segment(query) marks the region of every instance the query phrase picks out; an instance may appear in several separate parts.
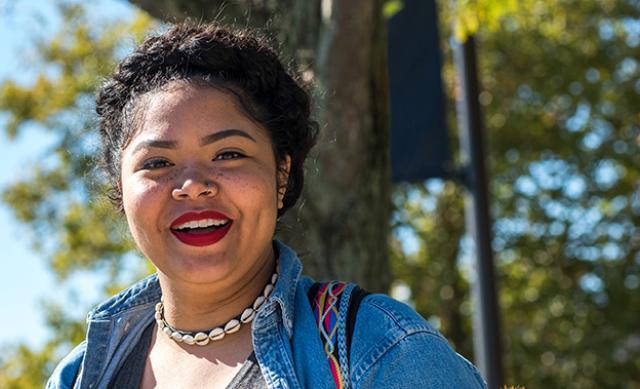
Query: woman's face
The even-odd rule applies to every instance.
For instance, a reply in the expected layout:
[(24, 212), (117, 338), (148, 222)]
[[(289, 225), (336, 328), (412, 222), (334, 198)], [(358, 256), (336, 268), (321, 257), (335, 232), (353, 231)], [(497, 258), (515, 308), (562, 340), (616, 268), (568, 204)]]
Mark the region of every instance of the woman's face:
[[(138, 129), (122, 154), (121, 183), (124, 210), (133, 236), (141, 250), (156, 266), (160, 273), (171, 279), (199, 283), (226, 281), (230, 283), (252, 275), (272, 256), (271, 241), (274, 233), (277, 213), (282, 197), (278, 192), (276, 164), (271, 142), (266, 130), (246, 116), (239, 108), (236, 98), (224, 92), (209, 87), (195, 86), (180, 82), (175, 82), (163, 90), (147, 96), (144, 110), (137, 117)], [(288, 171), (288, 161), (284, 168)]]

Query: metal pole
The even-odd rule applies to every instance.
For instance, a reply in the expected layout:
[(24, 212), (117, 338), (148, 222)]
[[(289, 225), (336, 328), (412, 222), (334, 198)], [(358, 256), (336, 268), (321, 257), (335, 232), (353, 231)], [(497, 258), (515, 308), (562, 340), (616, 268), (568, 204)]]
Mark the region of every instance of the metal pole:
[(496, 290), (496, 281), (491, 243), (492, 239), (488, 197), (488, 190), (482, 122), (478, 96), (478, 85), (475, 46), (473, 36), (469, 36), (464, 43), (457, 42), (454, 52), (456, 70), (459, 82), (459, 91), (457, 109), (460, 134), (461, 158), (466, 171), (465, 177), (468, 191), (465, 197), (465, 211), (467, 228), (473, 239), (477, 256), (477, 277), (472, 287), (472, 299), (474, 303), (473, 325), (475, 360), (490, 389), (499, 388), (503, 383), (499, 315)]

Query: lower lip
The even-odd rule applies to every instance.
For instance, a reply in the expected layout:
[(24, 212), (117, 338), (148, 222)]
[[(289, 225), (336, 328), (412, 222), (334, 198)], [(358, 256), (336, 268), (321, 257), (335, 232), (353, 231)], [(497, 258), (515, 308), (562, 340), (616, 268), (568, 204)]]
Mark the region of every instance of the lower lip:
[(196, 234), (171, 230), (172, 234), (179, 240), (187, 245), (201, 247), (215, 244), (223, 238), (228, 232), (233, 222), (229, 222), (228, 224), (211, 232), (207, 233), (200, 234)]

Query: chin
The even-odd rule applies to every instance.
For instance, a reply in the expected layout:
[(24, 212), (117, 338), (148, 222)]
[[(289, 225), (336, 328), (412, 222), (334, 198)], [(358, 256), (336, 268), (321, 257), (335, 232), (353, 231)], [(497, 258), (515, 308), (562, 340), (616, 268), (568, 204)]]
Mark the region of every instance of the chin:
[(171, 279), (181, 280), (199, 283), (210, 283), (218, 281), (228, 276), (235, 266), (225, 255), (218, 255), (210, 253), (208, 254), (202, 254), (198, 256), (190, 255), (188, 258), (183, 255), (179, 256), (177, 254), (172, 256), (161, 263), (154, 263), (159, 272), (163, 273), (167, 278)]

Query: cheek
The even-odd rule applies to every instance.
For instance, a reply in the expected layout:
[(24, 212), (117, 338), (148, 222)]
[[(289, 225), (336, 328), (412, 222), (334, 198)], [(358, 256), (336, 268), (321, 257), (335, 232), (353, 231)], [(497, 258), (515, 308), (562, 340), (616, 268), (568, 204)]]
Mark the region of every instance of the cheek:
[(159, 204), (162, 193), (162, 186), (150, 181), (130, 180), (123, 182), (122, 194), (124, 211), (131, 226), (131, 221), (139, 222), (146, 219), (147, 214), (151, 214), (155, 212), (157, 207), (153, 205)]
[(258, 214), (277, 206), (277, 193), (275, 173), (271, 169), (260, 168), (236, 172), (240, 174), (222, 174), (218, 176), (230, 186), (234, 188), (233, 195), (237, 201), (241, 201), (246, 208), (251, 209)]
[(248, 192), (253, 194), (258, 199), (275, 199), (277, 194), (276, 180), (275, 175), (270, 169), (262, 168), (259, 174), (254, 174), (252, 179), (242, 180), (245, 181), (238, 184), (245, 185)]

